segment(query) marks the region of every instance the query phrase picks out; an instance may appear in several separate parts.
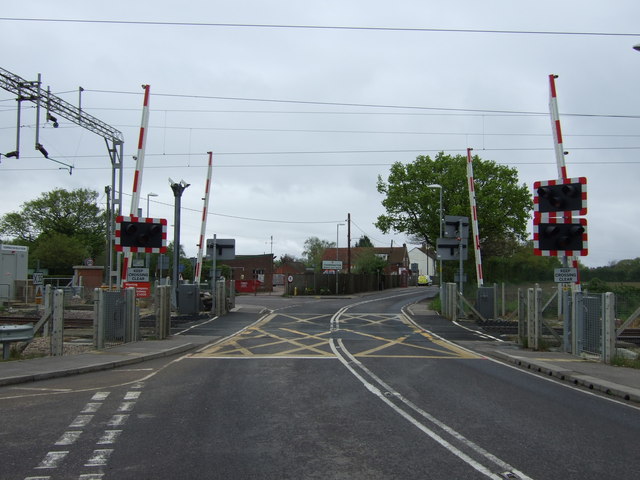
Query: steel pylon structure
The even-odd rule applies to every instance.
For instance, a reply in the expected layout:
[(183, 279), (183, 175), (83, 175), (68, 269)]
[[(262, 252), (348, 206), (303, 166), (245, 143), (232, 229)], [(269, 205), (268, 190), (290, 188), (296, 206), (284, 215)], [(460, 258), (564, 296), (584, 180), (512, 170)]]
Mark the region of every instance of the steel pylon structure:
[(122, 133), (99, 119), (83, 111), (80, 106), (75, 106), (51, 93), (49, 89), (43, 91), (40, 73), (36, 81), (29, 81), (0, 67), (0, 87), (16, 96), (17, 106), (16, 149), (8, 155), (19, 159), (20, 151), (20, 115), (22, 102), (27, 101), (36, 105), (36, 133), (35, 148), (48, 158), (45, 147), (39, 143), (40, 113), (42, 108), (46, 108), (46, 121), (52, 121), (56, 127), (58, 120), (56, 115), (96, 134), (104, 138), (112, 166), (111, 185), (108, 211), (109, 215), (108, 228), (109, 247), (107, 251), (107, 259), (108, 269), (105, 280), (110, 286), (118, 277), (117, 271), (114, 271), (113, 245), (115, 216), (122, 211), (123, 155), (124, 138)]

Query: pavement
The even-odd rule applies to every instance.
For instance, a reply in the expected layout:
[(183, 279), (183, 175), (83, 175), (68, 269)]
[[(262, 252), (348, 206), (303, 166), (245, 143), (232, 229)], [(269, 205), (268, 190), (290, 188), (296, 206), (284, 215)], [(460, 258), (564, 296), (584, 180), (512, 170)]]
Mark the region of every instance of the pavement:
[[(553, 351), (543, 352), (524, 349), (514, 343), (490, 338), (486, 337), (471, 341), (455, 341), (460, 345), (484, 356), (536, 373), (607, 395), (618, 399), (640, 404), (640, 370), (630, 368), (607, 365), (600, 362), (582, 358), (566, 353)], [(0, 362), (0, 386), (29, 382), (116, 368), (163, 357), (187, 353), (218, 340), (222, 336), (207, 334), (201, 335), (186, 334), (170, 336), (167, 340), (148, 340), (123, 344), (103, 350), (95, 350), (85, 353), (56, 357), (45, 357), (23, 360)], [(444, 320), (435, 312), (429, 311), (426, 303), (418, 303), (409, 307), (409, 313), (417, 319), (429, 317)], [(257, 312), (250, 312), (255, 316), (263, 312)]]

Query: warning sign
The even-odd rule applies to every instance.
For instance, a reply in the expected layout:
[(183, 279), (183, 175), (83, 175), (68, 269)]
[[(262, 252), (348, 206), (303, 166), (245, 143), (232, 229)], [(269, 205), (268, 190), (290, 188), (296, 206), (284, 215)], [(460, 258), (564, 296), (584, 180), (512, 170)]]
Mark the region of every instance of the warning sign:
[(555, 268), (554, 271), (554, 281), (557, 283), (576, 283), (578, 280), (578, 274), (576, 268)]
[(123, 282), (123, 288), (135, 288), (136, 292), (136, 298), (145, 298), (150, 297), (150, 282)]

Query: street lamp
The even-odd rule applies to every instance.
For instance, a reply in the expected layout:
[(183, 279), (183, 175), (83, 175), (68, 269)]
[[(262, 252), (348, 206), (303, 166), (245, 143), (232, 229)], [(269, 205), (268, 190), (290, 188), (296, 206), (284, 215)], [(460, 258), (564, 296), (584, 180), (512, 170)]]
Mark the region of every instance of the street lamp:
[[(339, 259), (338, 244), (339, 246), (339, 227), (345, 225), (344, 223), (340, 223), (336, 225), (336, 261), (340, 260)], [(339, 270), (336, 270), (336, 296), (338, 293), (338, 282)]]
[(159, 196), (157, 193), (151, 192), (146, 195), (147, 199), (147, 203), (146, 214), (147, 218), (150, 218), (149, 209), (149, 197), (157, 197)]
[(187, 183), (183, 180), (175, 182), (169, 177), (169, 183), (175, 197), (174, 216), (174, 250), (173, 255), (174, 259), (173, 263), (172, 280), (173, 305), (178, 309), (178, 299), (177, 290), (179, 275), (180, 245), (180, 218), (181, 198), (184, 191), (190, 184)]
[(637, 44), (633, 46), (633, 49), (637, 51), (640, 51), (640, 44)]
[[(443, 189), (442, 185), (438, 184), (431, 184), (426, 186), (429, 188), (439, 188), (439, 238), (443, 238)], [(442, 260), (439, 260), (439, 280), (440, 286), (442, 289)]]

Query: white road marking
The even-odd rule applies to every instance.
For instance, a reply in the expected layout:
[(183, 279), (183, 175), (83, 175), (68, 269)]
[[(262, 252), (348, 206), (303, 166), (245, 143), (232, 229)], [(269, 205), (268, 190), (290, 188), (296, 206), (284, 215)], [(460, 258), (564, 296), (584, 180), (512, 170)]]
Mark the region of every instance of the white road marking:
[(93, 396), (91, 400), (94, 401), (103, 401), (107, 399), (110, 394), (110, 392), (106, 392), (102, 391), (103, 392), (96, 392)]
[(113, 427), (117, 426), (121, 426), (125, 424), (129, 417), (129, 415), (127, 414), (115, 414), (117, 415), (113, 415), (107, 424), (107, 426)]
[(140, 397), (141, 393), (140, 391), (130, 391), (128, 392), (127, 392), (124, 398), (125, 401), (133, 400), (137, 400)]
[(34, 476), (36, 477), (30, 476), (32, 477), (25, 477), (25, 479), (23, 480), (49, 480), (52, 478), (49, 476)]
[(98, 441), (97, 443), (98, 445), (113, 444), (117, 439), (122, 432), (122, 430), (106, 430)]
[(78, 415), (70, 425), (70, 428), (80, 428), (84, 427), (90, 423), (94, 416), (92, 415)]
[(84, 466), (90, 467), (101, 466), (105, 466), (107, 463), (109, 458), (113, 451), (113, 449), (99, 449), (93, 451), (92, 455)]
[(37, 468), (38, 469), (54, 469), (58, 467), (61, 461), (68, 455), (69, 451), (54, 451), (52, 452), (48, 452)]
[(94, 413), (98, 411), (98, 410), (102, 405), (102, 403), (96, 402), (88, 402), (82, 410), (81, 413)]
[(55, 444), (56, 446), (67, 445), (71, 445), (75, 443), (78, 439), (82, 433), (82, 431), (68, 431), (63, 433), (63, 434), (58, 440)]
[(119, 412), (128, 412), (132, 410), (135, 405), (136, 402), (127, 402), (125, 401), (120, 404), (117, 410)]
[(93, 473), (89, 474), (82, 474), (79, 476), (79, 480), (100, 480), (104, 478), (104, 474), (100, 473)]
[[(346, 349), (340, 338), (337, 343), (333, 337), (330, 341), (331, 349), (343, 364), (367, 389), (413, 425), (450, 452), (479, 472), (491, 479), (498, 480), (505, 478), (502, 474), (494, 472), (478, 461), (468, 455), (445, 439), (418, 419), (389, 399), (392, 398), (401, 402), (429, 422), (438, 427), (464, 445), (502, 469), (517, 474), (519, 479), (530, 480), (532, 479), (474, 443), (467, 439), (462, 435), (403, 397), (400, 393), (394, 390), (367, 368), (350, 353)], [(360, 302), (341, 309), (332, 316), (331, 321), (332, 331), (338, 331), (340, 316), (353, 306), (369, 303), (384, 299), (374, 299)], [(384, 392), (356, 371), (356, 367), (382, 388)]]

